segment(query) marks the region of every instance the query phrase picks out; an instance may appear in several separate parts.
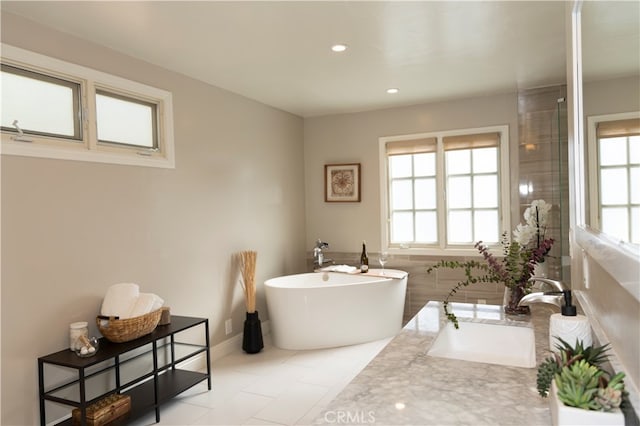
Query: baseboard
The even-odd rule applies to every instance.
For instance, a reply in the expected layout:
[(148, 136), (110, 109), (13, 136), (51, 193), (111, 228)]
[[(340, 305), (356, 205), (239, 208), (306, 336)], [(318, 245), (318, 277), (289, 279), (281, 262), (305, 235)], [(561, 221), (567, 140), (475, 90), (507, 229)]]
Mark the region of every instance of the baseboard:
[[(215, 345), (210, 348), (210, 359), (212, 363), (226, 356), (235, 352), (242, 351), (242, 344), (243, 334), (239, 333)], [(206, 370), (206, 359), (204, 353), (202, 356), (194, 357), (179, 364), (177, 367), (195, 371), (202, 371)], [(270, 336), (270, 327), (269, 320), (261, 321), (261, 328), (263, 336), (263, 339), (267, 340)]]

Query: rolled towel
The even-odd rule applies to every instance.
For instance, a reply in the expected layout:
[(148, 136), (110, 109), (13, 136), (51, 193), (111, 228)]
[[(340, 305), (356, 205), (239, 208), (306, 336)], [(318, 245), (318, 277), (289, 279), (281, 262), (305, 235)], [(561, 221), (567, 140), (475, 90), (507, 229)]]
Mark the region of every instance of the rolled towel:
[(148, 293), (140, 293), (135, 304), (129, 313), (127, 318), (131, 318), (141, 316), (160, 308), (164, 302), (161, 298), (154, 294)]
[(101, 309), (101, 315), (106, 316), (117, 316), (121, 318), (127, 318), (137, 301), (139, 294), (139, 286), (134, 283), (119, 283), (109, 287), (104, 297)]
[(353, 273), (357, 271), (359, 269), (357, 268), (352, 266), (346, 265), (336, 265), (334, 269), (334, 271), (338, 272), (347, 273)]
[(151, 311), (152, 312), (163, 307), (164, 303), (164, 300), (158, 296), (154, 294), (154, 302)]
[(320, 271), (325, 272), (339, 272), (352, 274), (358, 272), (359, 270), (358, 268), (344, 264), (342, 265), (333, 265), (320, 269)]

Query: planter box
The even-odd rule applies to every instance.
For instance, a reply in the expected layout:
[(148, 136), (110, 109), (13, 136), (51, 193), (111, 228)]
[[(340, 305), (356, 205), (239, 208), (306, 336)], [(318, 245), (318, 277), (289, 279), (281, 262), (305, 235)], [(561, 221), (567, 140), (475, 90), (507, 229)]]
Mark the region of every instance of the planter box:
[(625, 422), (623, 413), (618, 408), (616, 411), (608, 412), (586, 410), (578, 408), (567, 406), (557, 398), (557, 388), (553, 380), (549, 392), (549, 398), (552, 421), (553, 426), (563, 426), (567, 425), (584, 426), (603, 426), (607, 425), (616, 426), (624, 426)]

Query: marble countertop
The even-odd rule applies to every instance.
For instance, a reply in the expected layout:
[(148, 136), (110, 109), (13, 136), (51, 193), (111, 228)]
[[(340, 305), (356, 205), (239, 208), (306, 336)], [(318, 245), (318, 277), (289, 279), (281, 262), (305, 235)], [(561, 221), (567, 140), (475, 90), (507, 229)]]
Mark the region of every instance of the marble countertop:
[[(327, 407), (316, 420), (315, 424), (437, 425), (551, 425), (548, 400), (539, 397), (536, 387), (537, 368), (521, 368), (432, 357), (426, 354), (439, 331), (446, 323), (440, 302), (429, 302), (402, 330)], [(460, 321), (500, 322), (534, 327), (536, 343), (536, 359), (538, 364), (549, 355), (548, 324), (550, 315), (558, 311), (557, 307), (542, 304), (531, 306), (532, 315), (521, 318), (505, 317), (500, 306), (465, 304), (451, 304)]]

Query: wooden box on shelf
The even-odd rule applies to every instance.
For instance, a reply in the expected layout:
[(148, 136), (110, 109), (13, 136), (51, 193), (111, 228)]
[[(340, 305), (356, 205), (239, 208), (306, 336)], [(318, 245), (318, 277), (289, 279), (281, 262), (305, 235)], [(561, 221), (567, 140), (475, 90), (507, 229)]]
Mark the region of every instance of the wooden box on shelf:
[[(128, 414), (131, 408), (131, 397), (128, 395), (116, 394), (112, 394), (90, 405), (86, 409), (86, 422), (87, 426), (102, 426), (107, 425), (111, 422)], [(72, 425), (81, 425), (81, 411), (78, 407), (72, 410)]]

